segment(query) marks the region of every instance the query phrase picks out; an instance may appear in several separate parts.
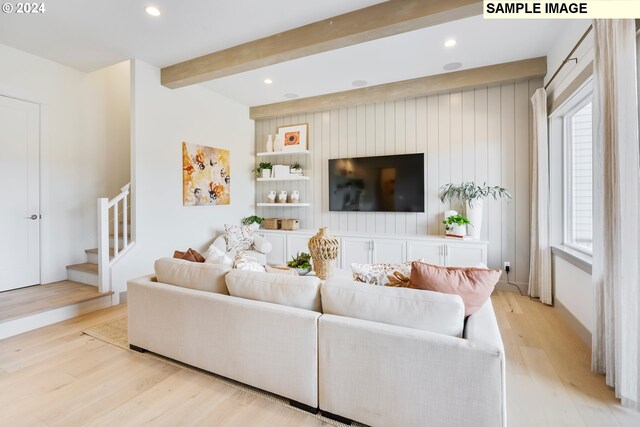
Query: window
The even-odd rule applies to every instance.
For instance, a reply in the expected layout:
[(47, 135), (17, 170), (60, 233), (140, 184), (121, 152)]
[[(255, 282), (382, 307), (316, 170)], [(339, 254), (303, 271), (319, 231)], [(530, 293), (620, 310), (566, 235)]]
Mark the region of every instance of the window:
[(565, 210), (564, 233), (564, 244), (587, 253), (592, 254), (593, 236), (593, 181), (592, 158), (592, 98), (591, 94), (580, 102), (564, 116), (565, 134), (565, 160), (564, 169), (565, 183), (564, 200)]

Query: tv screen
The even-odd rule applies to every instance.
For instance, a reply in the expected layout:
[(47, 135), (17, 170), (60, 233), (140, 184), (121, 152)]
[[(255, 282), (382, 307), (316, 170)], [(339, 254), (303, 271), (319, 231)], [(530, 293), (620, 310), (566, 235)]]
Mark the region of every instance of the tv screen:
[(398, 155), (333, 159), (329, 159), (329, 211), (393, 212), (424, 212), (424, 154)]

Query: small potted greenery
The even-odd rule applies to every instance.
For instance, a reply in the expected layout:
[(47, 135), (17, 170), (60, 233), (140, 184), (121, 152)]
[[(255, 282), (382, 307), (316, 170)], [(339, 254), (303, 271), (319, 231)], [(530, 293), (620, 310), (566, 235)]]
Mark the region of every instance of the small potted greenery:
[(299, 275), (303, 276), (307, 274), (311, 271), (311, 257), (308, 253), (302, 252), (303, 253), (298, 253), (296, 257), (292, 257), (292, 260), (287, 263), (287, 267), (294, 268), (298, 271)]
[(295, 175), (301, 175), (303, 174), (302, 169), (302, 167), (300, 163), (296, 161), (290, 165), (290, 174)]
[(256, 170), (257, 176), (263, 178), (270, 178), (273, 166), (270, 162), (261, 162)]
[(469, 219), (461, 215), (452, 215), (442, 221), (445, 226), (447, 236), (459, 237), (463, 237), (467, 235), (467, 227), (470, 223)]
[(468, 218), (473, 228), (471, 235), (474, 239), (479, 239), (482, 225), (483, 203), (484, 199), (492, 196), (495, 200), (504, 199), (509, 203), (512, 197), (508, 190), (499, 186), (487, 186), (485, 182), (481, 187), (474, 182), (470, 181), (468, 182), (462, 182), (459, 186), (451, 183), (445, 185), (440, 188), (440, 198), (442, 202), (456, 200), (461, 201), (465, 207), (465, 213)]
[(264, 219), (264, 218), (254, 215), (253, 216), (249, 216), (242, 219), (242, 224), (245, 225), (251, 226), (255, 229), (258, 230)]

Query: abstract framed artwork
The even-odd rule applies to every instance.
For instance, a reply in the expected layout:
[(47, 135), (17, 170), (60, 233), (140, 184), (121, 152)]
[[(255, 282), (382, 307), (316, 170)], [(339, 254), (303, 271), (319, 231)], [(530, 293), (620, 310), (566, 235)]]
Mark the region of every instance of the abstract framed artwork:
[(298, 151), (303, 151), (307, 150), (308, 140), (308, 124), (303, 124), (281, 126), (277, 128), (278, 134), (284, 134), (284, 140), (283, 151), (289, 151), (293, 152)]
[(230, 182), (231, 178), (230, 163), (230, 154), (228, 150), (182, 142), (183, 200), (183, 206), (203, 206), (230, 205)]

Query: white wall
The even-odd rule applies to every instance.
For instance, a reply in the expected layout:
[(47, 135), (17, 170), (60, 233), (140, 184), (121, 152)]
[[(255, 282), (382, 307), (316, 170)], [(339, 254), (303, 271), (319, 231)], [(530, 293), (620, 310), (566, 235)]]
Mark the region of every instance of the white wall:
[(129, 66), (127, 62), (87, 74), (53, 62), (0, 44), (0, 94), (41, 104), (41, 282), (46, 283), (66, 279), (66, 265), (85, 262), (84, 249), (97, 247), (96, 218), (96, 198), (116, 195), (120, 187), (129, 181)]
[[(160, 85), (160, 69), (136, 60), (132, 71), (132, 167), (133, 203), (135, 207), (136, 247), (113, 268), (112, 277), (115, 291), (125, 291), (127, 279), (153, 272), (153, 263), (158, 258), (172, 255), (174, 250), (192, 248), (204, 251), (216, 236), (222, 232), (226, 223), (238, 224), (241, 218), (253, 213), (254, 191), (253, 174), (253, 121), (249, 119), (249, 108), (198, 85), (172, 90)], [(229, 149), (231, 158), (231, 204), (226, 206), (182, 207), (182, 168), (181, 141), (197, 144)]]
[[(302, 201), (312, 202), (311, 208), (258, 208), (258, 216), (300, 218), (302, 228), (315, 228), (327, 226), (336, 231), (409, 234), (443, 234), (442, 213), (450, 207), (440, 202), (438, 195), (440, 186), (450, 182), (458, 183), (465, 180), (504, 186), (514, 195), (514, 202), (510, 204), (487, 200), (481, 237), (490, 241), (488, 261), (491, 267), (502, 268), (502, 261), (510, 261), (512, 270), (510, 279), (524, 285), (528, 283), (529, 265), (530, 171), (531, 108), (529, 100), (533, 92), (542, 85), (542, 80), (531, 80), (390, 102), (356, 106), (323, 112), (256, 121), (256, 149), (264, 152), (267, 135), (275, 133), (278, 126), (300, 123), (309, 123), (309, 157), (289, 155), (268, 159), (275, 164), (290, 164), (294, 160), (300, 160), (311, 181), (286, 183), (261, 182), (256, 185), (256, 200), (262, 202), (270, 190), (300, 190)], [(405, 153), (426, 153), (425, 163), (426, 213), (350, 213), (328, 212), (328, 159), (355, 156), (387, 155)]]
[(593, 291), (592, 276), (588, 273), (559, 257), (554, 255), (553, 260), (553, 279), (556, 285), (555, 292), (555, 297), (556, 301), (561, 303), (590, 333), (593, 333), (594, 320), (593, 319), (594, 313), (593, 306), (594, 302), (593, 295)]

